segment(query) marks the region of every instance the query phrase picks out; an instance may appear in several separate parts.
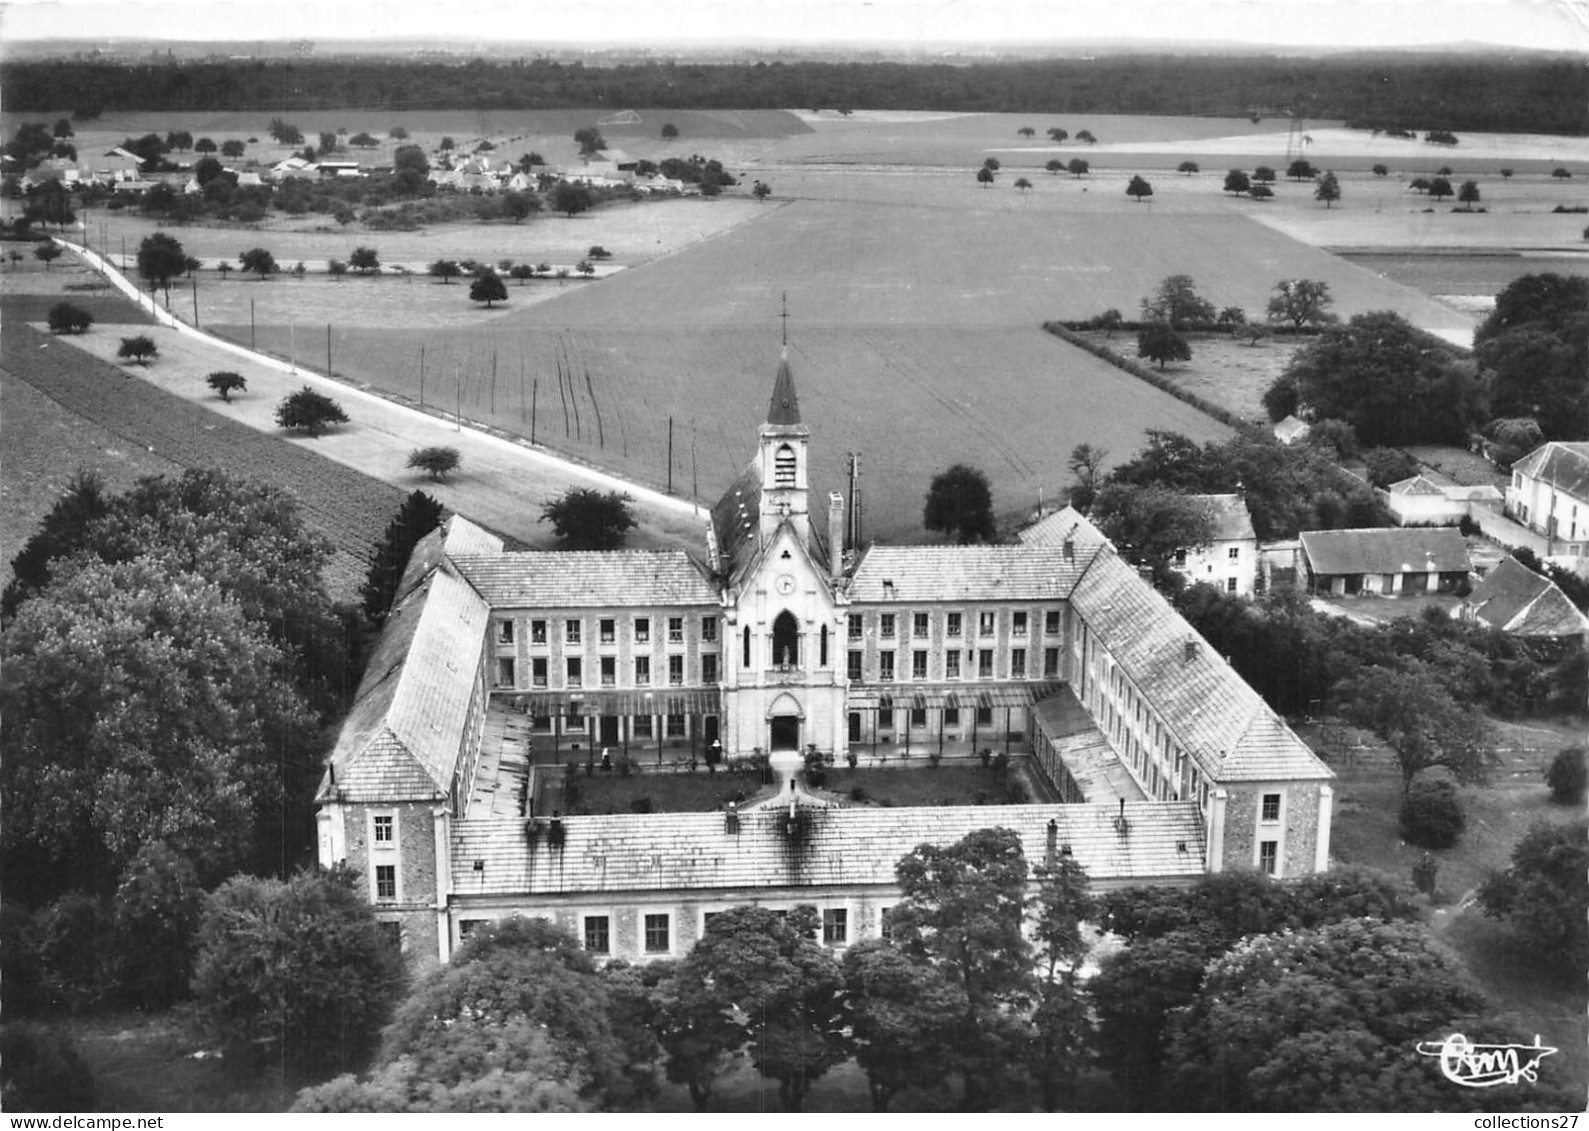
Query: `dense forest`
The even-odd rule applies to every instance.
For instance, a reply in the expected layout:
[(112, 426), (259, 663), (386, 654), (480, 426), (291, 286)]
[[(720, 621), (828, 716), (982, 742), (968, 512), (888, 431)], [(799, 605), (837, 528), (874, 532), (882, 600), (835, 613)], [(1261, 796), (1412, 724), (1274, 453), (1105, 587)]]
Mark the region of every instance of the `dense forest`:
[(544, 59), (452, 64), (354, 58), (298, 61), (112, 63), (69, 60), (12, 63), (0, 81), (0, 95), (11, 112), (73, 111), (87, 118), (104, 111), (221, 110), (285, 112), (337, 108), (529, 109), (575, 107), (893, 109), (1071, 114), (1275, 115), (1296, 107), (1310, 119), (1342, 119), (1360, 127), (1589, 134), (1589, 73), (1580, 62), (1551, 58), (1512, 60), (1466, 56), (1377, 55), (1329, 58), (1121, 56), (962, 65), (884, 63), (654, 64), (593, 67)]

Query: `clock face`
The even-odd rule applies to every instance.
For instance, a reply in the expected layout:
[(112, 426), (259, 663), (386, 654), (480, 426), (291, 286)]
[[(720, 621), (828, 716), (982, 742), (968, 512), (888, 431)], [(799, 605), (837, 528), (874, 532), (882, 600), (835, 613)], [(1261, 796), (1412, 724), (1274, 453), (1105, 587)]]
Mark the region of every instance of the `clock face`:
[(786, 574), (782, 574), (777, 578), (775, 583), (777, 591), (783, 595), (788, 595), (794, 591), (796, 584), (795, 580), (792, 575)]

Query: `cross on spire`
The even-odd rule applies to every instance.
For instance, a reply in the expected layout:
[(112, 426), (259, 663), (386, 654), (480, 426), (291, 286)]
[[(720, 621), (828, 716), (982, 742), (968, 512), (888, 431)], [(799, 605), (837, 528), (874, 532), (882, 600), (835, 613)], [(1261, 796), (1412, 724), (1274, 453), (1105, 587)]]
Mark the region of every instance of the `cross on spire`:
[(783, 291), (782, 298), (782, 311), (780, 316), (782, 321), (782, 343), (786, 348), (787, 344), (787, 321), (788, 317), (787, 304), (787, 293)]

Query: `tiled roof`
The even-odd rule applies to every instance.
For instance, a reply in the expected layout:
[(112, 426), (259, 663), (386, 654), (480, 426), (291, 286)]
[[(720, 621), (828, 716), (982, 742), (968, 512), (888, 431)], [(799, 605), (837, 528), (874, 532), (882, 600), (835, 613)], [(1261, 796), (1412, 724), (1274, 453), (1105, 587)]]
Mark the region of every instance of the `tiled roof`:
[(1310, 426), (1306, 423), (1293, 415), (1289, 415), (1274, 426), (1273, 431), (1274, 435), (1284, 443), (1290, 443), (1299, 438), (1306, 435), (1310, 430)]
[(731, 577), (739, 572), (756, 548), (762, 476), (759, 456), (752, 459), (711, 510), (711, 520), (723, 562), (723, 572)]
[[(347, 800), (406, 800), (444, 796), (450, 788), (479, 668), (478, 660), (489, 617), (489, 606), (444, 562), (433, 567), (423, 558), (404, 575), (405, 594), (394, 603), (331, 757), (331, 771), (322, 788), (335, 784)], [(429, 554), (437, 539), (435, 533), (420, 544)]]
[(446, 554), (455, 557), (462, 555), (500, 553), (505, 548), (502, 539), (490, 533), (483, 528), (459, 515), (454, 515), (447, 521)]
[(1318, 575), (1363, 574), (1388, 574), (1425, 571), (1432, 568), (1437, 572), (1466, 572), (1472, 569), (1465, 541), (1457, 530), (1449, 528), (1371, 528), (1363, 529), (1301, 532), (1300, 538), (1312, 572)]
[(1099, 552), (1074, 589), (1070, 603), (1175, 737), (1216, 782), (1251, 772), (1252, 764), (1261, 764), (1264, 778), (1321, 779), (1333, 776), (1304, 743), (1293, 734), (1256, 693), (1134, 569), (1111, 552)]
[(785, 345), (778, 367), (766, 422), (773, 425), (797, 425), (801, 423), (798, 401), (788, 360), (788, 351)]
[(1080, 512), (1067, 505), (1057, 511), (1045, 516), (1019, 532), (1018, 537), (1022, 544), (1032, 546), (1061, 546), (1068, 539), (1078, 546), (1094, 546), (1108, 544), (1105, 536)]
[(1513, 472), (1551, 484), (1559, 491), (1581, 499), (1589, 499), (1589, 442), (1557, 442), (1546, 443), (1513, 465)]
[(1464, 603), (1482, 623), (1517, 635), (1551, 637), (1582, 635), (1589, 631), (1589, 618), (1577, 609), (1556, 584), (1507, 556), (1472, 592)]
[(717, 605), (717, 592), (700, 567), (684, 551), (524, 551), (512, 553), (455, 555), (454, 560), (460, 572), (494, 608), (635, 607), (670, 605)]
[(1389, 493), (1393, 495), (1416, 495), (1445, 496), (1445, 490), (1438, 484), (1420, 473), (1392, 484), (1388, 489)]
[(1214, 522), (1214, 539), (1222, 541), (1235, 540), (1252, 540), (1256, 537), (1248, 508), (1241, 494), (1215, 494), (1191, 495), (1191, 499), (1208, 506)]
[(1034, 601), (1064, 599), (1100, 546), (1096, 544), (1076, 546), (1073, 556), (1066, 559), (1062, 545), (932, 546), (874, 546), (868, 550), (855, 571), (849, 591), (854, 603), (885, 602), (953, 602)]
[(1140, 803), (1124, 806), (1125, 836), (1116, 828), (1117, 807), (1070, 805), (909, 808), (856, 807), (823, 809), (801, 806), (809, 833), (799, 846), (782, 829), (787, 807), (769, 806), (740, 813), (738, 833), (729, 833), (722, 813), (680, 813), (563, 818), (563, 847), (551, 849), (544, 820), (532, 848), (522, 820), (459, 821), (453, 825), (452, 864), (455, 896), (645, 891), (893, 884), (897, 861), (922, 843), (951, 844), (973, 830), (997, 826), (1012, 828), (1021, 836), (1028, 860), (1036, 864), (1045, 857), (1048, 821), (1057, 822), (1057, 844), (1068, 844), (1093, 881), (1192, 878), (1203, 872), (1205, 848), (1199, 813), (1192, 802)]
[(1040, 731), (1053, 742), (1066, 769), (1088, 804), (1112, 804), (1121, 798), (1131, 801), (1145, 801), (1147, 796), (1132, 776), (1129, 769), (1109, 745), (1107, 739), (1070, 688), (1066, 687), (1036, 704), (1035, 715)]

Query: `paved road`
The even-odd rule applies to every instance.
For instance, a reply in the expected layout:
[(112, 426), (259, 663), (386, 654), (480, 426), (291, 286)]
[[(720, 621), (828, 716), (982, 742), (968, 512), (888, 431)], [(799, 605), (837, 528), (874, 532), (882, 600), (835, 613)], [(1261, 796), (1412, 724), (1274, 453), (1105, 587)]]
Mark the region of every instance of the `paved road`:
[[(538, 546), (550, 544), (550, 528), (539, 520), (543, 504), (574, 485), (630, 494), (639, 526), (629, 539), (632, 546), (703, 548), (706, 511), (690, 502), (554, 454), (517, 437), (497, 435), (443, 412), (423, 411), (205, 333), (167, 313), (96, 252), (59, 240), (130, 299), (148, 308), (167, 333), (157, 336), (161, 360), (147, 369), (130, 369), (132, 374), (261, 431), (277, 432), (273, 407), (289, 392), (307, 384), (335, 398), (351, 417), (350, 423), (316, 439), (293, 437), (289, 442), (307, 445), (320, 454), (406, 490), (422, 488), (451, 509), (504, 534)], [(461, 451), (461, 471), (444, 482), (436, 483), (404, 466), (412, 449), (444, 445)], [(247, 393), (224, 403), (205, 387), (203, 376), (218, 369), (236, 371), (248, 380)], [(115, 341), (107, 335), (74, 338), (73, 344), (114, 361)]]

